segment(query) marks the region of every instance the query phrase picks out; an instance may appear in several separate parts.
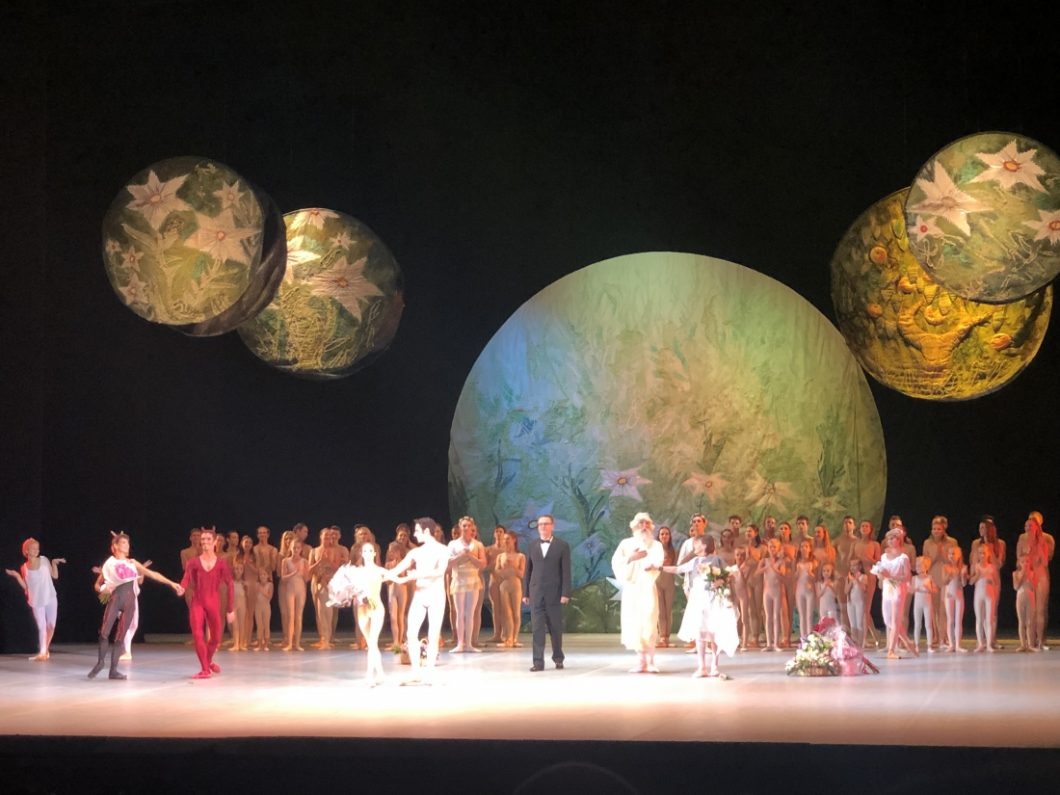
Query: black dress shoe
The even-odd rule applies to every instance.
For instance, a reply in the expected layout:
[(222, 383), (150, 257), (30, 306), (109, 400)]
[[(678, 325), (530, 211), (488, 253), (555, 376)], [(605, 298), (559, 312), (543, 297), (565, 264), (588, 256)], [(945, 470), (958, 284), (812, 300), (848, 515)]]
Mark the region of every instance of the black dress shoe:
[(544, 666), (535, 664), (529, 669), (531, 673), (532, 672), (539, 672), (544, 670)]
[(556, 663), (555, 664), (555, 669), (560, 670), (564, 669), (564, 663), (562, 662), (558, 662)]

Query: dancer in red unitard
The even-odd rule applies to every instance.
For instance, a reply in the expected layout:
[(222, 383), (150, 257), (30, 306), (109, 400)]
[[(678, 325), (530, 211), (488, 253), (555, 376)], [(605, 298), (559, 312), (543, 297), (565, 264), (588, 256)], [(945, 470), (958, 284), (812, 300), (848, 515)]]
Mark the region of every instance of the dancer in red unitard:
[[(200, 538), (201, 555), (188, 560), (181, 585), (186, 589), (192, 588), (193, 597), (189, 605), (189, 619), (195, 647), (202, 669), (192, 678), (197, 679), (210, 678), (212, 674), (221, 672), (220, 666), (212, 661), (223, 632), (219, 587), (221, 583), (225, 583), (227, 595), (233, 593), (233, 577), (227, 561), (217, 556), (215, 550), (216, 536), (212, 529), (204, 528)], [(229, 625), (236, 619), (230, 596), (226, 596), (229, 603), (226, 607), (226, 617)], [(209, 626), (209, 641), (205, 637), (204, 626)]]

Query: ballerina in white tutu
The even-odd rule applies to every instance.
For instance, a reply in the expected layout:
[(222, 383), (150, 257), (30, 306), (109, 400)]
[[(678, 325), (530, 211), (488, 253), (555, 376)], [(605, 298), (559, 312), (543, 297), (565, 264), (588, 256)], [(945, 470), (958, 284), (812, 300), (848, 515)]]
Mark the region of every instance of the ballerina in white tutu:
[[(718, 661), (720, 652), (724, 651), (730, 658), (734, 656), (739, 644), (736, 613), (733, 605), (729, 571), (719, 556), (713, 554), (713, 539), (704, 536), (693, 539), (693, 558), (678, 566), (663, 566), (662, 570), (669, 573), (687, 575), (691, 584), (688, 601), (678, 634), (681, 639), (695, 642), (699, 665), (692, 678), (715, 677), (725, 680), (731, 678), (719, 670)], [(710, 666), (707, 665), (706, 654), (709, 649), (711, 655)]]

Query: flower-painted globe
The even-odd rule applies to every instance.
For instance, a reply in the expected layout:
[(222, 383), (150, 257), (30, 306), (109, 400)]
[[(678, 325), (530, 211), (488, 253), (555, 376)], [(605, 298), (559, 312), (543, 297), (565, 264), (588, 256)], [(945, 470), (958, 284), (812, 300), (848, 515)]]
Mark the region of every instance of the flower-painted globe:
[(980, 302), (1003, 303), (1026, 297), (1045, 286), (1060, 273), (1060, 157), (1038, 141), (1013, 133), (991, 132), (967, 136), (944, 147), (921, 168), (909, 191), (904, 210), (911, 251), (931, 278), (957, 295)]
[(692, 514), (700, 511), (716, 521), (735, 513), (760, 526), (768, 514), (785, 521), (803, 513), (838, 533), (845, 513), (877, 522), (882, 515), (886, 483), (885, 447), (880, 419), (864, 374), (835, 327), (805, 299), (772, 278), (731, 262), (685, 253), (650, 252), (624, 256), (590, 265), (548, 285), (514, 312), (489, 341), (465, 380), (452, 420), (449, 454), (449, 515), (467, 514), (501, 524), (528, 540), (541, 513), (554, 516), (554, 533), (571, 545), (574, 607), (565, 616), (572, 631), (614, 631), (617, 622), (610, 559), (637, 511), (648, 511), (657, 524), (671, 526), (678, 541)]
[(285, 275), (272, 301), (255, 317), (239, 327), (239, 334), (249, 349), (264, 362), (294, 375), (322, 379), (343, 377), (368, 364), (388, 347), (395, 336), (404, 306), (402, 271), (392, 254), (379, 237), (363, 223), (347, 215), (323, 208), (309, 208), (285, 214), (287, 259)]
[(879, 382), (908, 396), (930, 400), (949, 401), (972, 399), (1000, 389), (1018, 375), (1036, 355), (1048, 329), (1053, 295), (1052, 285), (1006, 304), (986, 304), (964, 298), (939, 285), (921, 266), (909, 250), (904, 211), (908, 188), (886, 197), (869, 208), (851, 226), (837, 245), (831, 264), (832, 297), (840, 330), (861, 366)]
[(107, 275), (120, 300), (137, 315), (153, 322), (182, 327), (195, 334), (194, 325), (207, 323), (227, 313), (245, 297), (262, 265), (262, 247), (266, 218), (261, 198), (240, 175), (219, 162), (199, 157), (179, 157), (157, 162), (137, 174), (116, 196), (103, 220), (103, 256)]

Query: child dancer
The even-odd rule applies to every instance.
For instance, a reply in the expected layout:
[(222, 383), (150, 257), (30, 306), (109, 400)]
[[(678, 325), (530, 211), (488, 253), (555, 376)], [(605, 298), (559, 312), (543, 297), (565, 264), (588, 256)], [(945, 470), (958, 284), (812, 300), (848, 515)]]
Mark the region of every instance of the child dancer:
[(58, 565), (66, 563), (64, 557), (51, 560), (40, 555), (40, 544), (35, 538), (27, 538), (22, 545), (22, 553), (25, 560), (19, 572), (7, 569), (6, 573), (17, 581), (23, 590), (38, 629), (38, 654), (28, 659), (32, 661), (47, 661), (50, 656), (50, 645), (55, 631), (57, 610), (57, 596), (53, 581), (58, 578)]
[[(678, 634), (682, 640), (695, 640), (699, 668), (693, 673), (693, 678), (714, 677), (725, 680), (731, 678), (719, 671), (718, 662), (719, 652), (723, 651), (731, 658), (736, 651), (739, 641), (737, 632), (735, 611), (730, 601), (711, 590), (711, 567), (723, 568), (723, 561), (716, 555), (708, 555), (706, 537), (698, 536), (693, 541), (693, 558), (681, 565), (658, 567), (665, 571), (675, 574), (686, 574), (690, 579), (689, 599)], [(711, 662), (708, 670), (706, 659), (707, 650), (711, 651)]]
[[(194, 593), (189, 608), (189, 621), (196, 651), (202, 669), (192, 679), (205, 679), (221, 671), (220, 666), (212, 661), (219, 644), (222, 633), (221, 608), (219, 590), (222, 583), (226, 586), (226, 593), (230, 595), (234, 591), (232, 574), (226, 560), (217, 556), (215, 550), (216, 537), (212, 529), (204, 528), (200, 537), (201, 554), (190, 559), (187, 563), (181, 585), (186, 588), (193, 585)], [(225, 613), (229, 624), (236, 619), (230, 603)], [(209, 624), (209, 641), (205, 637), (205, 628)]]
[(782, 546), (779, 538), (775, 537), (769, 540), (766, 552), (759, 563), (757, 570), (763, 580), (763, 601), (766, 642), (764, 651), (779, 651), (778, 645), (784, 625), (783, 615), (785, 608), (785, 579), (787, 572), (786, 560), (783, 554)]
[(808, 539), (804, 539), (799, 546), (799, 557), (795, 567), (796, 573), (795, 595), (799, 624), (800, 643), (804, 643), (814, 624), (813, 620), (816, 598), (815, 584), (817, 567), (817, 560), (814, 556), (812, 542)]
[(1020, 643), (1017, 652), (1040, 651), (1036, 643), (1035, 627), (1036, 623), (1036, 575), (1029, 556), (1025, 554), (1020, 554), (1017, 559), (1017, 567), (1012, 576), (1013, 587), (1016, 592), (1016, 603)]
[(821, 566), (821, 578), (816, 585), (816, 592), (818, 603), (818, 611), (820, 619), (831, 617), (839, 622), (839, 612), (837, 590), (838, 584), (833, 563), (827, 562)]
[[(88, 674), (88, 678), (93, 678), (103, 669), (108, 649), (110, 653), (110, 679), (121, 680), (128, 678), (116, 669), (122, 640), (125, 636), (127, 625), (135, 609), (138, 592), (138, 579), (144, 577), (169, 585), (179, 597), (184, 595), (184, 587), (149, 569), (129, 557), (130, 539), (125, 533), (112, 534), (111, 555), (101, 569), (102, 583), (96, 587), (102, 598), (106, 594), (106, 606), (98, 638), (98, 662)], [(114, 629), (115, 642), (110, 642), (110, 633)]]
[(847, 595), (847, 610), (851, 631), (851, 636), (859, 648), (863, 648), (866, 634), (865, 618), (868, 587), (868, 578), (863, 569), (863, 562), (857, 557), (850, 559), (847, 581), (845, 587)]
[(994, 651), (994, 618), (1000, 587), (1000, 579), (992, 545), (985, 544), (980, 547), (978, 563), (974, 564), (969, 581), (975, 585), (973, 600), (977, 641), (976, 652)]
[(948, 547), (947, 556), (947, 564), (943, 572), (944, 586), (943, 595), (946, 613), (948, 644), (948, 652), (966, 652), (961, 646), (963, 627), (964, 599), (964, 588), (967, 583), (967, 570), (963, 563), (962, 552), (958, 546)]
[(751, 591), (749, 583), (753, 566), (748, 561), (748, 552), (746, 547), (737, 547), (733, 553), (733, 557), (735, 568), (731, 578), (733, 599), (739, 618), (740, 651), (746, 651), (752, 644), (756, 645), (757, 631), (756, 611), (751, 608)]
[(235, 651), (248, 651), (246, 640), (247, 634), (246, 629), (247, 623), (252, 617), (252, 613), (248, 614), (247, 593), (244, 581), (244, 562), (240, 559), (233, 557), (229, 558), (233, 574), (233, 610), (235, 614), (235, 620), (232, 625), (231, 630), (232, 640), (228, 650)]
[(307, 593), (307, 583), (311, 575), (309, 564), (302, 551), (303, 547), (301, 540), (295, 538), (289, 546), (289, 555), (281, 561), (281, 583), (287, 583), (280, 589), (287, 602), (288, 623), (283, 651), (304, 651), (301, 643), (303, 616)]
[(936, 649), (934, 645), (934, 604), (940, 592), (931, 575), (932, 559), (927, 556), (919, 556), (917, 560), (917, 575), (912, 578), (913, 602), (914, 630), (913, 645), (918, 649), (922, 624), (926, 632), (927, 650), (929, 654), (935, 653)]
[(257, 632), (257, 644), (254, 650), (261, 651), (268, 651), (270, 640), (271, 602), (274, 591), (274, 586), (272, 580), (272, 571), (259, 566), (258, 573), (258, 586), (254, 611), (254, 620)]

